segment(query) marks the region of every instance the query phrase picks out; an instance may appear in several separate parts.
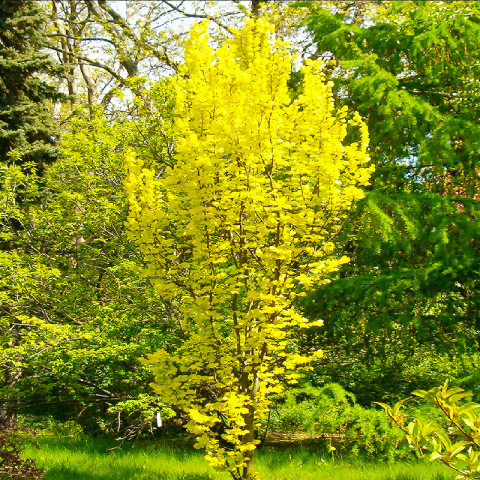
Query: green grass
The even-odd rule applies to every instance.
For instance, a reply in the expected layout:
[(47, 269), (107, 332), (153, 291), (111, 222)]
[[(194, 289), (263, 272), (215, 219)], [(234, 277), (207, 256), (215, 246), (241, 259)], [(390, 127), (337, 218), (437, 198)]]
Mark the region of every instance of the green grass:
[(388, 464), (380, 462), (366, 462), (359, 459), (349, 459), (338, 460), (327, 458), (326, 454), (317, 454), (301, 449), (290, 453), (286, 452), (279, 454), (273, 451), (260, 453), (257, 468), (260, 474), (265, 480), (452, 480), (455, 476), (447, 467), (426, 462), (420, 462)]
[[(46, 469), (45, 480), (226, 480), (230, 478), (227, 474), (213, 470), (208, 466), (201, 453), (186, 447), (155, 443), (139, 443), (110, 450), (115, 444), (108, 441), (83, 437), (69, 438), (42, 437), (39, 441), (41, 449), (29, 447), (26, 454)], [(419, 462), (390, 464), (363, 462), (357, 459), (352, 461), (327, 458), (327, 454), (304, 448), (276, 449), (268, 448), (259, 452), (256, 461), (256, 468), (263, 480), (452, 480), (455, 475), (441, 465)]]
[(110, 441), (87, 438), (68, 439), (44, 437), (39, 440), (40, 449), (29, 448), (25, 453), (30, 457), (35, 459), (37, 465), (46, 468), (45, 480), (181, 480), (228, 480), (228, 475), (215, 472), (207, 464), (200, 453), (187, 448), (172, 448), (145, 444), (127, 445), (111, 450), (116, 444)]

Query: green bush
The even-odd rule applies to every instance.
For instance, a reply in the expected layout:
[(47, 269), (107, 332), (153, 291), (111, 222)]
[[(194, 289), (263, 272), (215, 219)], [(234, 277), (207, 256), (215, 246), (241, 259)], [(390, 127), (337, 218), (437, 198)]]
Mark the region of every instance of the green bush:
[(428, 458), (432, 461), (439, 461), (453, 470), (458, 474), (455, 478), (459, 480), (468, 479), (480, 479), (480, 404), (471, 401), (472, 394), (459, 387), (450, 387), (447, 380), (442, 386), (433, 388), (429, 390), (416, 390), (411, 394), (419, 398), (436, 411), (437, 415), (427, 419), (423, 418), (418, 415), (412, 416), (403, 410), (404, 405), (411, 397), (403, 399), (392, 406), (383, 403), (379, 403), (385, 410), (388, 416), (403, 433), (410, 446), (420, 458)]
[(27, 480), (39, 480), (43, 478), (43, 469), (36, 466), (34, 461), (30, 459), (24, 459), (22, 455), (25, 445), (32, 442), (34, 432), (18, 426), (14, 418), (0, 418), (0, 478), (4, 479)]
[(394, 403), (407, 396), (415, 389), (429, 389), (443, 383), (446, 377), (454, 384), (474, 393), (474, 399), (480, 402), (480, 376), (478, 372), (478, 365), (480, 361), (480, 353), (471, 351), (461, 352), (459, 347), (457, 351), (439, 352), (430, 345), (417, 347), (411, 351), (400, 351), (388, 356), (379, 354), (367, 359), (361, 359), (341, 368), (334, 362), (322, 366), (311, 377), (312, 383), (318, 384), (337, 383), (347, 390), (355, 395), (357, 403), (370, 408), (373, 402), (379, 401), (387, 403)]
[(383, 412), (378, 410), (365, 408), (357, 404), (354, 395), (346, 391), (339, 384), (328, 384), (322, 387), (304, 386), (303, 388), (291, 389), (276, 397), (270, 416), (270, 428), (273, 433), (284, 434), (310, 434), (314, 439), (323, 440), (325, 445), (334, 446), (338, 451), (362, 456), (367, 459), (374, 459), (395, 460), (409, 455), (408, 449), (402, 441), (402, 435), (391, 424)]
[(28, 429), (32, 429), (43, 435), (46, 435), (54, 437), (71, 438), (80, 438), (85, 436), (82, 426), (78, 423), (72, 420), (66, 421), (61, 421), (49, 416), (42, 416), (20, 415), (18, 418), (18, 425), (23, 428)]

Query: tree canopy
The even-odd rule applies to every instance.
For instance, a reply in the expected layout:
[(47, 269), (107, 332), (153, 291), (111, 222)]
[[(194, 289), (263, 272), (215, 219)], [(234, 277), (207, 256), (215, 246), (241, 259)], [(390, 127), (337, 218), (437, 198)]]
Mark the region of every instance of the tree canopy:
[[(178, 321), (184, 340), (174, 353), (161, 350), (147, 358), (156, 375), (155, 390), (165, 402), (182, 408), (191, 418), (186, 427), (197, 436), (197, 447), (206, 449), (210, 464), (225, 468), (236, 478), (251, 478), (253, 451), (258, 441), (253, 433), (267, 412), (270, 394), (282, 391), (282, 382), (298, 379), (301, 366), (312, 362), (321, 352), (301, 355), (295, 351), (294, 332), (319, 324), (302, 316), (295, 308), (296, 301), (311, 284), (320, 283), (348, 259), (335, 252), (333, 240), (351, 203), (364, 196), (361, 189), (369, 180), (367, 129), (356, 113), (347, 118), (347, 108), (335, 112), (330, 86), (322, 81), (318, 62), (308, 62), (303, 69), (303, 93), (292, 101), (287, 88), (292, 64), (285, 42), (272, 40), (273, 28), (263, 20), (252, 21), (215, 51), (208, 44), (207, 23), (194, 27), (185, 48), (185, 64), (173, 81), (177, 114), (173, 130), (177, 141), (174, 165), (166, 167), (160, 177), (131, 157), (126, 185), (130, 208), (128, 224), (131, 238), (137, 243), (148, 265), (143, 275), (150, 278), (159, 297), (176, 303), (181, 315)], [(345, 143), (348, 127), (356, 130), (356, 142)]]
[(58, 155), (54, 145), (59, 130), (53, 120), (49, 101), (57, 101), (60, 95), (52, 81), (47, 79), (44, 75), (55, 75), (59, 73), (59, 67), (44, 49), (49, 43), (46, 36), (47, 20), (41, 6), (34, 2), (26, 0), (12, 1), (3, 1), (0, 10), (0, 158), (2, 162), (22, 164), (32, 164), (41, 169), (44, 164), (52, 162)]
[[(366, 121), (371, 135), (371, 155), (376, 168), (368, 194), (343, 230), (343, 241), (353, 259), (333, 285), (321, 290), (309, 309), (326, 319), (327, 343), (343, 344), (350, 353), (351, 325), (355, 318), (356, 349), (362, 361), (375, 358), (387, 349), (386, 355), (399, 361), (390, 374), (405, 361), (405, 354), (397, 355), (399, 341), (404, 343), (407, 356), (419, 345), (432, 344), (441, 349), (476, 347), (478, 332), (478, 299), (473, 293), (478, 287), (479, 250), (478, 246), (479, 144), (479, 119), (478, 114), (480, 77), (478, 68), (479, 2), (371, 2), (361, 6), (347, 4), (332, 11), (315, 2), (308, 5), (312, 13), (306, 23), (313, 36), (318, 55), (331, 61), (326, 68), (335, 85), (336, 96), (341, 104), (355, 107)], [(344, 350), (342, 362), (351, 355)]]

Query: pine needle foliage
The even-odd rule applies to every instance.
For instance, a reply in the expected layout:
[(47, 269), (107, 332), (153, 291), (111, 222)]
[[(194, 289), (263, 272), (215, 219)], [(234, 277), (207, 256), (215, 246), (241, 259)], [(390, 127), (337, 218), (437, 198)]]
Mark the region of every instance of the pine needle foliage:
[[(332, 288), (324, 289), (307, 305), (310, 313), (324, 317), (331, 344), (346, 346), (343, 356), (359, 359), (346, 345), (355, 336), (360, 359), (365, 361), (389, 350), (394, 358), (397, 340), (402, 341), (409, 352), (418, 343), (434, 345), (442, 349), (478, 347), (480, 324), (478, 297), (474, 293), (479, 287), (479, 258), (480, 139), (480, 2), (421, 2), (413, 1), (373, 2), (300, 2), (312, 11), (307, 25), (314, 38), (318, 55), (329, 61), (325, 71), (334, 83), (334, 91), (341, 105), (354, 106), (366, 120), (371, 137), (371, 155), (376, 167), (369, 192), (343, 230), (342, 242), (352, 259)], [(355, 334), (350, 330), (356, 323)]]
[(46, 18), (39, 2), (23, 0), (4, 0), (0, 6), (0, 161), (10, 164), (25, 165), (33, 165), (38, 171), (42, 171), (44, 165), (53, 162), (58, 156), (54, 145), (58, 136), (57, 127), (52, 117), (50, 101), (58, 100), (61, 96), (57, 88), (48, 77), (58, 75), (59, 69), (54, 60), (44, 49), (48, 44), (46, 33)]

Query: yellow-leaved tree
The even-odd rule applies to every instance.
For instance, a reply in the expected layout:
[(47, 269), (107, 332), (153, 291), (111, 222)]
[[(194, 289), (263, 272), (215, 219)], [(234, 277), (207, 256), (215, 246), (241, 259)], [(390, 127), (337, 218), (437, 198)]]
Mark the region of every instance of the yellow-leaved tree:
[[(218, 49), (210, 48), (206, 22), (195, 25), (185, 47), (185, 62), (181, 71), (172, 81), (176, 99), (176, 118), (174, 128), (176, 140), (175, 164), (160, 175), (146, 168), (132, 153), (127, 160), (129, 173), (126, 183), (130, 209), (128, 224), (131, 238), (139, 245), (147, 265), (145, 272), (161, 297), (175, 303), (181, 316), (182, 345), (173, 353), (160, 350), (147, 358), (155, 373), (154, 388), (166, 403), (183, 409), (189, 416), (188, 430), (197, 436), (197, 448), (205, 448), (210, 464), (228, 470), (235, 479), (253, 478), (253, 452), (256, 446), (255, 429), (268, 410), (270, 394), (282, 391), (282, 383), (295, 381), (300, 375), (299, 371), (320, 356), (321, 352), (299, 355), (294, 348), (295, 331), (320, 324), (303, 317), (295, 308), (296, 301), (308, 288), (326, 281), (325, 276), (349, 260), (335, 253), (332, 240), (353, 201), (364, 196), (360, 187), (368, 183), (371, 171), (367, 153), (368, 136), (365, 124), (353, 113), (348, 121), (346, 109), (335, 112), (330, 85), (323, 82), (319, 62), (309, 62), (303, 69), (303, 92), (292, 101), (287, 84), (293, 63), (285, 42), (275, 41), (273, 28), (262, 19), (249, 21)], [(345, 137), (350, 127), (358, 140), (345, 146)]]

